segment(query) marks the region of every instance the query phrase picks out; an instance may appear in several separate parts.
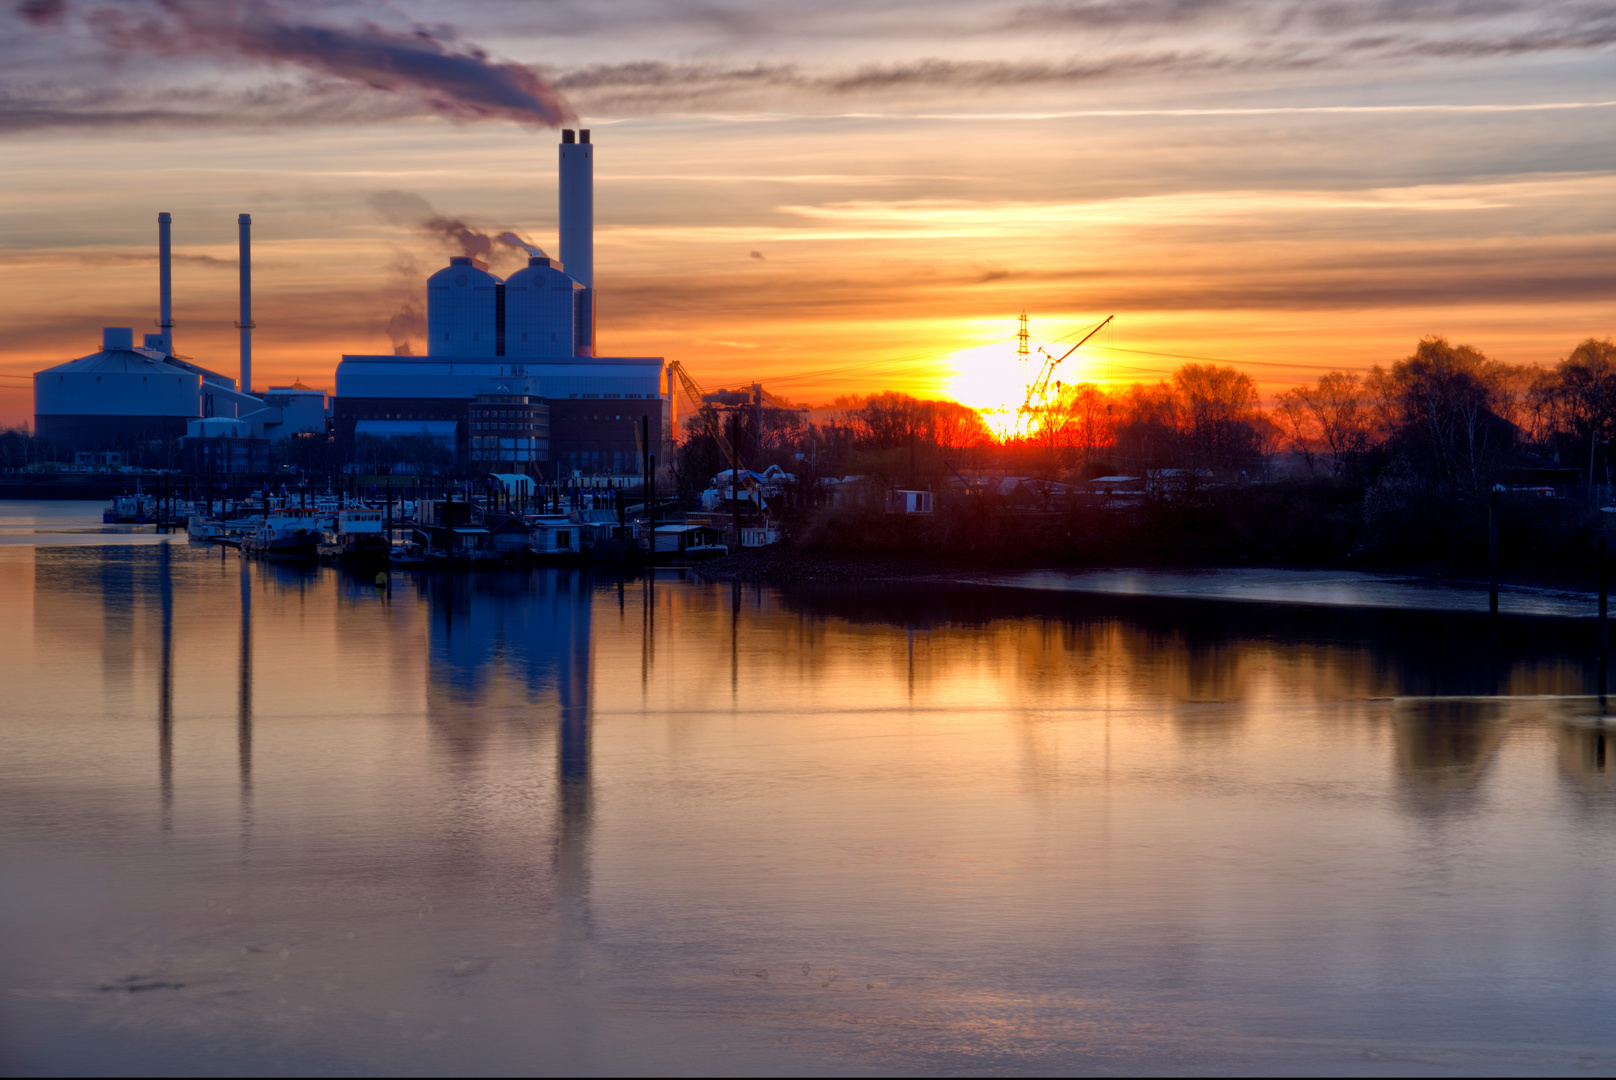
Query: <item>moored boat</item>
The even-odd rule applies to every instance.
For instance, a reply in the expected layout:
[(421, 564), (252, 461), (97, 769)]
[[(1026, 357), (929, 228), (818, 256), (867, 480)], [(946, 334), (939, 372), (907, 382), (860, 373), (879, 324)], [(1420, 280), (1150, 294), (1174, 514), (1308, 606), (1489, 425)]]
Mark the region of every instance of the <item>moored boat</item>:
[(244, 553), (275, 561), (304, 562), (317, 558), (321, 535), (318, 517), (290, 510), (289, 512), (270, 512), (261, 525), (247, 533), (241, 540), (241, 547)]
[(349, 509), (340, 511), (336, 515), (333, 529), (324, 533), (318, 550), (321, 557), (345, 564), (387, 564), (390, 560), (392, 545), (388, 534), (384, 511), (372, 509)]

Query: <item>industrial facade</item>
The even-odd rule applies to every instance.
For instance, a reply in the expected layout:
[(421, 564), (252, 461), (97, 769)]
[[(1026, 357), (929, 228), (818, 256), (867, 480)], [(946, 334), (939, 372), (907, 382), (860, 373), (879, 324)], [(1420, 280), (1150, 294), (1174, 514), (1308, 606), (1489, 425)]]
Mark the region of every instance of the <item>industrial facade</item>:
[[(174, 355), (171, 283), (171, 215), (159, 214), (159, 331), (136, 347), (131, 329), (108, 328), (100, 352), (35, 373), (36, 430), (64, 450), (111, 451), (145, 440), (218, 438), (272, 440), (303, 432), (328, 432), (349, 443), (360, 437), (428, 436), (466, 465), (496, 464), (549, 478), (639, 476), (647, 449), (666, 467), (671, 453), (671, 395), (666, 392), (663, 358), (596, 356), (593, 268), (593, 150), (588, 131), (565, 131), (559, 148), (560, 262), (535, 250), (523, 267), (503, 280), (474, 258), (457, 256), (427, 280), (427, 355), (344, 355), (337, 367), (333, 399), (301, 386), (251, 393), (252, 336), (250, 215), (240, 214), (240, 383)], [(212, 419), (240, 420), (227, 434)], [(649, 432), (650, 446), (643, 445), (642, 420)]]
[[(494, 463), (552, 479), (568, 477), (638, 476), (643, 468), (640, 422), (648, 421), (652, 452), (666, 465), (671, 445), (671, 397), (664, 393), (664, 363), (661, 357), (601, 357), (596, 355), (593, 274), (592, 147), (588, 132), (564, 131), (559, 149), (561, 261), (534, 253), (526, 266), (502, 280), (476, 259), (459, 255), (427, 280), (427, 355), (344, 355), (337, 369), (332, 414), (334, 434), (343, 439), (424, 435), (454, 449), (463, 463)], [(494, 404), (497, 398), (523, 399), (521, 403)]]
[(35, 431), (61, 451), (75, 454), (121, 451), (147, 443), (202, 438), (198, 423), (220, 417), (241, 421), (250, 439), (274, 441), (307, 431), (326, 431), (325, 394), (302, 386), (272, 387), (266, 395), (251, 394), (250, 216), (239, 215), (241, 311), (241, 382), (175, 355), (173, 345), (171, 246), (171, 214), (159, 213), (159, 334), (146, 334), (138, 347), (131, 328), (104, 328), (101, 351), (34, 373)]

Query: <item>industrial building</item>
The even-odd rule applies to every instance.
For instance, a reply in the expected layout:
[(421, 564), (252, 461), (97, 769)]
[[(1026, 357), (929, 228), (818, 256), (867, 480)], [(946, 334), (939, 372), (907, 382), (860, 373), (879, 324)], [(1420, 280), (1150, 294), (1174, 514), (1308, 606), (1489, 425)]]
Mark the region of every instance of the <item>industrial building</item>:
[(559, 262), (538, 253), (504, 281), (472, 257), (456, 257), (427, 280), (427, 355), (344, 355), (337, 366), (333, 399), (302, 386), (251, 390), (252, 321), (250, 215), (240, 214), (240, 382), (176, 356), (173, 344), (170, 214), (159, 214), (159, 330), (136, 347), (130, 328), (105, 329), (102, 351), (35, 373), (35, 429), (65, 453), (121, 451), (158, 440), (183, 439), (184, 457), (218, 471), (254, 470), (268, 458), (268, 443), (300, 433), (328, 433), (351, 445), (359, 438), (428, 437), (453, 454), (463, 467), (587, 481), (640, 476), (647, 449), (665, 468), (671, 455), (671, 401), (661, 357), (597, 357), (593, 261), (593, 148), (589, 131), (566, 130), (559, 146)]
[(337, 369), (332, 411), (334, 431), (339, 438), (426, 436), (455, 451), (460, 462), (493, 471), (521, 471), (552, 479), (637, 477), (642, 471), (640, 421), (649, 421), (651, 451), (665, 465), (671, 443), (671, 398), (665, 391), (663, 358), (596, 356), (593, 263), (593, 148), (589, 131), (566, 130), (559, 146), (559, 262), (539, 254), (504, 281), (475, 259), (458, 255), (427, 280), (427, 355), (344, 355)]
[[(264, 395), (251, 394), (251, 301), (250, 216), (242, 213), (238, 220), (240, 267), (241, 382), (178, 357), (173, 349), (171, 214), (159, 213), (159, 333), (144, 335), (142, 345), (135, 346), (133, 328), (104, 328), (99, 352), (34, 373), (35, 432), (65, 454), (122, 452), (155, 442), (226, 438), (267, 443), (303, 432), (325, 432), (327, 410), (324, 393), (301, 386), (273, 387)], [(254, 463), (267, 459), (267, 449), (262, 453), (231, 453), (227, 459)], [(186, 456), (208, 456), (208, 449), (187, 447)]]

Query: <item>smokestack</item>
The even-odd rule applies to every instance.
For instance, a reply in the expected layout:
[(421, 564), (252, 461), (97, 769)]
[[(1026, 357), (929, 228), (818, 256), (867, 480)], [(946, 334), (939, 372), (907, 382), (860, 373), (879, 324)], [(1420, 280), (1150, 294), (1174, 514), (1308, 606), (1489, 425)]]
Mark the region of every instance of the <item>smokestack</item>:
[(590, 134), (587, 129), (576, 132), (568, 129), (563, 131), (559, 152), (559, 221), (560, 259), (565, 272), (585, 287), (577, 297), (575, 355), (595, 356), (593, 277), (593, 167)]
[(173, 354), (172, 332), (172, 284), (171, 261), (171, 214), (163, 211), (158, 215), (160, 268), (159, 273), (160, 307), (159, 326), (161, 341), (160, 347), (166, 356)]
[(243, 213), (238, 216), (239, 242), (239, 269), (240, 315), (236, 325), (240, 328), (240, 392), (251, 393), (252, 379), (252, 352), (251, 333), (254, 326), (251, 309), (251, 292), (250, 215)]

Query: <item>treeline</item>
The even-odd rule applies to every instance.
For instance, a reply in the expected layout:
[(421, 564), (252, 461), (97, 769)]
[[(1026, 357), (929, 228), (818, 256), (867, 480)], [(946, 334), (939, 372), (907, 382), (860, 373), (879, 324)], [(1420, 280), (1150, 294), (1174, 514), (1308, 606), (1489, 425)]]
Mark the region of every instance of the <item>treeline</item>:
[[(1250, 376), (1230, 367), (1190, 362), (1159, 382), (1109, 388), (1088, 384), (1069, 385), (1022, 420), (1020, 435), (997, 440), (978, 414), (957, 404), (890, 393), (836, 403), (812, 414), (766, 405), (735, 412), (743, 467), (779, 464), (811, 485), (816, 478), (863, 474), (875, 482), (948, 488), (955, 474), (978, 473), (1035, 477), (1075, 485), (1106, 474), (1142, 476), (1175, 469), (1182, 482), (1147, 489), (1178, 492), (1169, 505), (1145, 505), (1135, 517), (1136, 533), (1112, 536), (1112, 556), (1151, 547), (1225, 558), (1321, 561), (1348, 558), (1474, 568), (1485, 533), (1486, 492), (1500, 485), (1523, 507), (1505, 519), (1505, 550), (1526, 561), (1576, 563), (1599, 525), (1592, 507), (1616, 479), (1616, 348), (1611, 340), (1585, 340), (1554, 366), (1510, 365), (1470, 347), (1434, 337), (1420, 341), (1408, 357), (1365, 373), (1334, 371), (1283, 393), (1266, 409)], [(694, 490), (726, 465), (705, 433), (714, 413), (691, 418), (677, 465), (682, 485)], [(1074, 520), (1064, 532), (1048, 530), (1027, 542), (1058, 546), (1094, 532), (1090, 524)], [(850, 539), (856, 530), (815, 527), (808, 532)], [(966, 542), (957, 528), (943, 549)], [(1575, 498), (1542, 499), (1545, 489)]]
[(940, 476), (952, 469), (996, 467), (1052, 479), (1075, 480), (1109, 471), (1192, 470), (1215, 482), (1283, 476), (1290, 455), (1308, 475), (1360, 479), (1393, 467), (1447, 488), (1481, 490), (1525, 455), (1594, 473), (1606, 484), (1616, 469), (1608, 451), (1616, 435), (1616, 343), (1589, 339), (1552, 368), (1498, 363), (1473, 348), (1434, 337), (1422, 340), (1408, 358), (1365, 373), (1335, 371), (1283, 393), (1265, 410), (1253, 380), (1235, 368), (1190, 362), (1165, 380), (1109, 389), (1088, 383), (1063, 386), (1054, 398), (1022, 418), (1022, 433), (1000, 441), (976, 411), (950, 401), (922, 400), (893, 391), (861, 399), (841, 399), (810, 421), (810, 412), (767, 403), (716, 414), (710, 405), (688, 420), (679, 470), (699, 479), (728, 466), (706, 432), (716, 420), (727, 436), (735, 423), (743, 467), (762, 469), (771, 464), (816, 475)]

